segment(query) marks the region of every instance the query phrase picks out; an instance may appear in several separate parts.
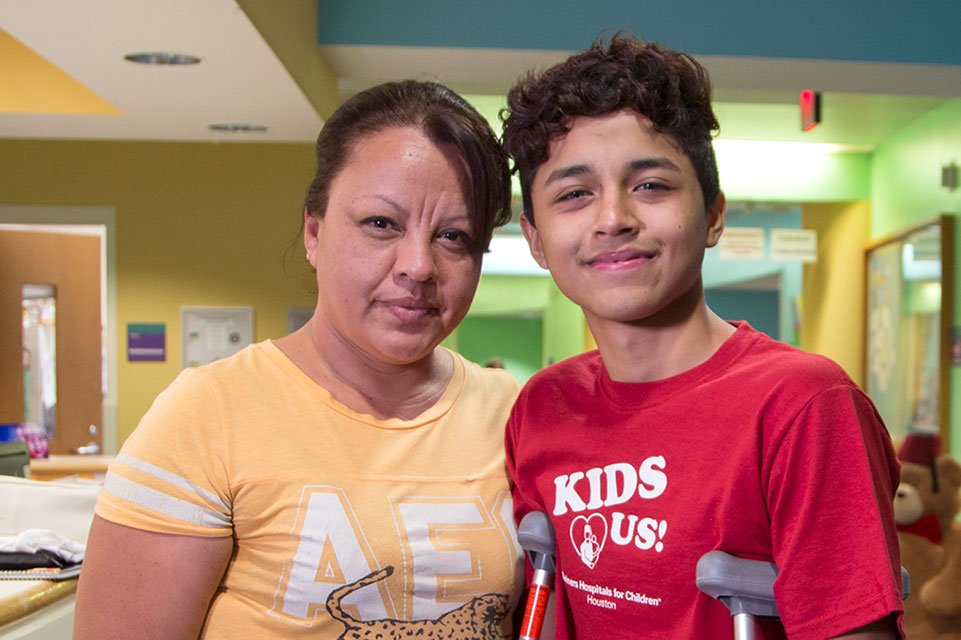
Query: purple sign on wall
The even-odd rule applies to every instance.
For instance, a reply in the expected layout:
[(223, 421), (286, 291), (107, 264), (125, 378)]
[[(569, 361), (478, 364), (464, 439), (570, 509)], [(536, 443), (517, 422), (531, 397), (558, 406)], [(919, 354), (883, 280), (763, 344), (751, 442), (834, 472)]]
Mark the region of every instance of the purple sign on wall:
[(166, 361), (165, 336), (165, 323), (127, 323), (127, 358), (129, 362), (140, 361)]

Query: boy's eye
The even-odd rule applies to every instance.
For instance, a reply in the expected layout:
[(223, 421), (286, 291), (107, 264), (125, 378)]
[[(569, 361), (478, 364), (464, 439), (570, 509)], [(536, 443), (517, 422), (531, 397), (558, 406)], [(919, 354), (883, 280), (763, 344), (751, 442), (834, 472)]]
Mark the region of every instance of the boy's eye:
[(646, 181), (639, 184), (634, 188), (637, 190), (663, 190), (668, 189), (668, 186), (664, 184), (659, 182), (650, 181)]
[(577, 190), (573, 190), (562, 193), (558, 200), (561, 201), (569, 200), (573, 200), (589, 195), (589, 191), (581, 189)]

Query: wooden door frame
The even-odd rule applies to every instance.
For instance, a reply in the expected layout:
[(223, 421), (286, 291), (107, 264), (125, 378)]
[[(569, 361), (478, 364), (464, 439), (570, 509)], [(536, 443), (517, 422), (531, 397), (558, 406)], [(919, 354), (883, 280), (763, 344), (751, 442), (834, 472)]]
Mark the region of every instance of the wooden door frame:
[(106, 329), (104, 338), (106, 342), (106, 393), (103, 399), (102, 420), (102, 432), (103, 454), (114, 454), (118, 451), (117, 412), (118, 331), (117, 320), (116, 246), (116, 211), (114, 207), (92, 206), (0, 205), (0, 224), (38, 226), (98, 225), (104, 227), (102, 263), (105, 271), (104, 278)]

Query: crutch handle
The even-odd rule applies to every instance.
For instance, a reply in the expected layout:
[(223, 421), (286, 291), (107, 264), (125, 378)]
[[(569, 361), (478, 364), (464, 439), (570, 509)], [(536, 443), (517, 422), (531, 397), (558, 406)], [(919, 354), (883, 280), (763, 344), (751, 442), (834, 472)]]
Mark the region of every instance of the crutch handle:
[(528, 553), (534, 571), (520, 631), (519, 640), (538, 640), (539, 638), (551, 588), (553, 584), (555, 569), (554, 556), (556, 544), (554, 532), (548, 515), (540, 511), (532, 511), (525, 515), (518, 528), (517, 535), (519, 543)]
[(778, 611), (774, 600), (773, 583), (779, 572), (774, 562), (739, 558), (724, 552), (715, 550), (707, 553), (699, 559), (696, 569), (696, 585), (704, 593), (723, 602), (734, 615), (742, 613), (763, 617), (778, 617)]

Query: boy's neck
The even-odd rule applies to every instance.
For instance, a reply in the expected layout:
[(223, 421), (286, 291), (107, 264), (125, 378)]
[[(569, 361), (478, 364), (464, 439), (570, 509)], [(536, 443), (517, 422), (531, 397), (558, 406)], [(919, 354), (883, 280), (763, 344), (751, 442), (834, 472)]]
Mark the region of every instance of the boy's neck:
[(708, 360), (736, 329), (711, 311), (701, 295), (699, 303), (681, 321), (666, 323), (654, 318), (631, 323), (616, 322), (595, 317), (585, 310), (588, 324), (597, 344), (606, 370), (611, 380), (619, 382), (652, 382), (669, 378), (689, 370)]

